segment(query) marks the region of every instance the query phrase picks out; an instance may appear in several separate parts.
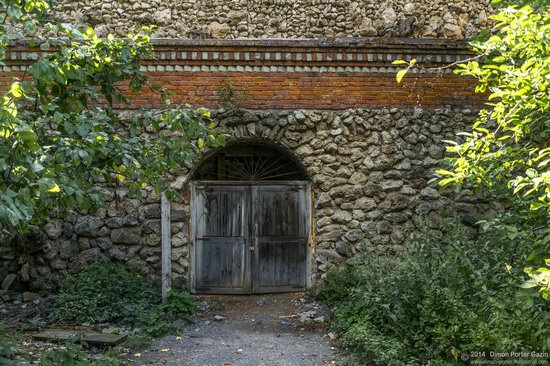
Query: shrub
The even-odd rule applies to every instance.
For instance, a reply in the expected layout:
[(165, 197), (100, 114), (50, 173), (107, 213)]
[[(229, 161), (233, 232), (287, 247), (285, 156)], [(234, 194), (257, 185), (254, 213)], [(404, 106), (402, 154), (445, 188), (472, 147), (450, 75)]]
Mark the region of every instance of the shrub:
[(143, 328), (145, 332), (153, 336), (157, 336), (170, 330), (170, 320), (191, 315), (195, 309), (195, 303), (191, 296), (184, 290), (171, 290), (169, 294), (169, 303), (161, 304), (160, 288), (154, 281), (141, 275), (136, 267), (113, 263), (101, 263), (92, 264), (76, 275), (68, 275), (61, 284), (58, 299), (58, 303), (53, 315), (55, 321), (81, 324), (90, 323), (113, 322)]
[(112, 353), (106, 353), (99, 356), (94, 359), (87, 353), (83, 351), (82, 346), (70, 342), (66, 342), (65, 346), (55, 348), (45, 353), (40, 363), (41, 366), (119, 366), (124, 364), (119, 357)]
[(0, 323), (0, 366), (11, 365), (14, 363), (10, 360), (15, 356), (15, 352), (13, 347), (15, 342), (14, 337), (8, 334), (5, 330), (4, 324)]
[[(330, 272), (325, 282), (314, 289), (314, 294), (328, 305), (332, 313), (331, 328), (341, 334), (341, 345), (353, 355), (360, 364), (384, 365), (401, 364), (427, 364), (434, 365), (455, 364), (461, 352), (488, 350), (496, 351), (523, 350), (540, 350), (549, 348), (550, 330), (545, 325), (550, 323), (550, 306), (536, 292), (522, 293), (517, 278), (522, 275), (521, 266), (506, 266), (511, 260), (520, 261), (529, 253), (529, 249), (508, 245), (504, 241), (499, 245), (482, 240), (475, 243), (467, 240), (459, 225), (449, 221), (445, 236), (439, 236), (424, 227), (420, 235), (412, 240), (406, 252), (396, 258), (374, 257), (366, 259), (365, 263)], [(534, 305), (526, 309), (524, 301), (517, 301), (520, 296), (530, 296)]]

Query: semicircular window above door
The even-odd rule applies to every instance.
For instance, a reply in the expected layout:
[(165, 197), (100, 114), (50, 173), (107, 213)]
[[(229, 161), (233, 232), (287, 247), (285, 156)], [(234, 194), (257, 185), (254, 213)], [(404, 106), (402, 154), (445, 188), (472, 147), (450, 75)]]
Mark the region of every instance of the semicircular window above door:
[(283, 151), (256, 143), (239, 143), (230, 145), (206, 159), (198, 168), (194, 176), (194, 180), (238, 181), (270, 181), (293, 180), (306, 180), (307, 178), (303, 171), (296, 161)]

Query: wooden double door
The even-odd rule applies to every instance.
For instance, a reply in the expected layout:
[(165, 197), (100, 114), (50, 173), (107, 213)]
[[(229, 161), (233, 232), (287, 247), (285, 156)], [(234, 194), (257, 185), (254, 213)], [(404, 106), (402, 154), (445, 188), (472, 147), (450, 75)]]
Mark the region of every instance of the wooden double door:
[(308, 273), (308, 246), (310, 215), (309, 184), (305, 182), (243, 183), (217, 182), (194, 182), (192, 190), (192, 223), (193, 229), (191, 285), (193, 291), (200, 293), (226, 293), (239, 294), (303, 291), (306, 286)]

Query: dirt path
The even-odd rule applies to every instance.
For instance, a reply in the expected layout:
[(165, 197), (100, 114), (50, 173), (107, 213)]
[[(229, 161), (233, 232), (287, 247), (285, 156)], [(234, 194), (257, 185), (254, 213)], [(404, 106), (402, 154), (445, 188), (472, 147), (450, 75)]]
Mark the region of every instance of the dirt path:
[(328, 338), (323, 331), (321, 319), (304, 323), (295, 315), (308, 311), (308, 305), (304, 305), (299, 294), (286, 294), (282, 295), (205, 297), (203, 304), (208, 304), (208, 310), (199, 315), (197, 322), (187, 327), (179, 337), (170, 336), (155, 340), (150, 348), (135, 359), (133, 365), (230, 366), (306, 366), (329, 365), (336, 363), (337, 355)]

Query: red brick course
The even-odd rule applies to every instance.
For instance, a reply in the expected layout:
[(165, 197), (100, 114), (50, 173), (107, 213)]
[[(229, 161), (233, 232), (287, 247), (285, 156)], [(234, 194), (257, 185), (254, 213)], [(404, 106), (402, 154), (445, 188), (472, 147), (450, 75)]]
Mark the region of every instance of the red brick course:
[[(370, 73), (325, 73), (321, 74), (309, 73), (203, 73), (181, 72), (150, 72), (151, 82), (166, 87), (175, 94), (171, 99), (173, 103), (183, 103), (210, 108), (221, 108), (220, 88), (224, 81), (229, 82), (235, 89), (244, 93), (244, 102), (243, 107), (253, 109), (342, 109), (353, 108), (400, 107), (405, 108), (418, 107), (422, 108), (457, 107), (480, 108), (485, 100), (483, 95), (474, 93), (475, 80), (451, 74), (408, 74), (399, 85), (392, 74)], [(155, 108), (163, 104), (160, 98), (146, 89), (136, 93), (127, 92), (132, 103), (126, 108)], [(14, 79), (22, 74), (10, 72), (0, 75), (0, 89), (6, 90)], [(128, 90), (122, 85), (121, 90)]]
[[(477, 81), (450, 73), (408, 73), (399, 85), (395, 78), (397, 68), (391, 64), (392, 60), (406, 57), (424, 60), (424, 67), (436, 68), (469, 56), (469, 51), (461, 44), (436, 40), (413, 41), (409, 40), (395, 40), (391, 43), (371, 40), (325, 43), (313, 41), (230, 41), (218, 42), (196, 40), (169, 44), (156, 42), (159, 59), (144, 62), (148, 68), (151, 82), (166, 87), (174, 93), (173, 102), (213, 108), (221, 108), (220, 87), (226, 81), (245, 95), (243, 108), (258, 109), (331, 109), (396, 107), (401, 108), (418, 107), (422, 108), (463, 107), (478, 109), (483, 105), (486, 96), (473, 92)], [(151, 92), (144, 90), (137, 93), (128, 93), (131, 103), (127, 108), (155, 108), (162, 104), (160, 98)], [(17, 46), (5, 61), (8, 66), (13, 65), (16, 70), (23, 69), (33, 62), (24, 54), (38, 50)], [(0, 71), (0, 89), (4, 91), (21, 72)], [(219, 71), (233, 66), (240, 67), (239, 71)]]
[[(410, 107), (433, 108), (446, 106), (479, 108), (483, 102), (483, 96), (474, 94), (475, 80), (469, 79), (451, 74), (408, 74), (399, 85), (394, 74), (368, 73), (276, 73), (186, 73), (152, 72), (151, 82), (162, 85), (174, 92), (173, 102), (204, 106), (210, 108), (220, 107), (220, 86), (227, 80), (235, 89), (244, 93), (244, 107), (254, 109), (332, 109), (390, 107)], [(132, 107), (158, 107), (161, 101), (150, 94), (141, 92), (131, 96)]]

